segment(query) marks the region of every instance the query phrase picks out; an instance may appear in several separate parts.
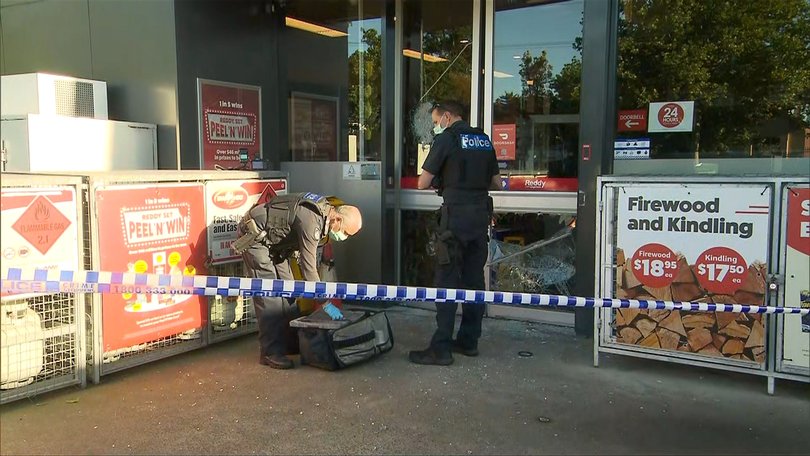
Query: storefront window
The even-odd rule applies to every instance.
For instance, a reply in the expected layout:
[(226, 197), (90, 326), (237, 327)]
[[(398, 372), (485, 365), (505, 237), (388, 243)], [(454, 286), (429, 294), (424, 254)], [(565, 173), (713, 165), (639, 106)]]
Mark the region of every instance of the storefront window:
[(317, 8), (310, 2), (290, 2), (287, 12), (285, 38), (289, 95), (289, 129), (290, 157), (292, 161), (379, 161), (381, 156), (381, 141), (382, 3), (371, 0), (325, 0), (317, 2)]
[(810, 26), (810, 3), (806, 0), (789, 0), (725, 2), (720, 1), (624, 0), (620, 2), (618, 38), (618, 106), (617, 139), (647, 139), (650, 158), (660, 159), (789, 158), (810, 157)]
[[(579, 140), (579, 103), (581, 68), (583, 0), (546, 3), (528, 0), (495, 0), (495, 8), (493, 50), (493, 121), (492, 132), (502, 169), (513, 174), (535, 174), (556, 177), (575, 177), (577, 173), (576, 153)], [(499, 147), (499, 137), (505, 139)]]
[(496, 213), (490, 249), (490, 289), (504, 291), (566, 295), (570, 295), (574, 285), (576, 245), (572, 230), (574, 215), (523, 213)]
[(402, 260), (401, 283), (407, 286), (434, 286), (435, 259), (432, 252), (428, 251), (431, 232), (436, 229), (438, 214), (434, 211), (402, 210), (402, 229), (401, 256)]
[[(403, 97), (405, 143), (403, 148), (402, 177), (413, 178), (419, 174), (433, 137), (429, 110), (432, 102), (440, 100), (455, 100), (469, 108), (466, 117), (468, 119), (471, 93), (472, 37), (472, 0), (442, 1), (416, 0), (403, 0), (404, 19), (403, 34), (403, 64), (404, 82)], [(410, 186), (403, 182), (403, 187)]]
[(381, 103), (382, 57), (382, 20), (378, 17), (354, 21), (349, 24), (349, 89), (348, 100), (349, 104), (348, 161), (381, 161)]
[[(467, 108), (465, 119), (469, 120), (473, 50), (472, 39), (473, 0), (438, 1), (432, 0), (403, 0), (403, 30), (402, 51), (403, 74), (402, 101), (404, 142), (402, 152), (402, 175), (401, 185), (403, 189), (415, 188), (417, 179), (433, 138), (430, 110), (433, 102), (444, 100), (456, 100)], [(437, 214), (433, 211), (403, 210), (401, 220), (401, 283), (408, 285), (429, 286), (433, 284), (435, 258), (428, 251), (430, 231), (436, 228)]]

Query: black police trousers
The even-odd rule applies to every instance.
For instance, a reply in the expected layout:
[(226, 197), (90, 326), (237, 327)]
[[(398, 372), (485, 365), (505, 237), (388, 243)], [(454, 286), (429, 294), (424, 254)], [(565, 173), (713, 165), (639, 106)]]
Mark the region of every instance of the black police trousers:
[[(288, 340), (293, 336), (289, 325), (290, 321), (301, 316), (300, 309), (293, 299), (278, 297), (254, 297), (252, 299), (258, 323), (258, 336), (260, 344), (260, 356), (285, 355), (289, 354)], [(273, 259), (267, 246), (257, 243), (245, 251), (242, 255), (248, 273), (252, 278), (294, 280), (287, 258), (277, 263)]]
[[(444, 207), (442, 216), (447, 218), (440, 223), (441, 228), (448, 230), (452, 235), (447, 244), (450, 262), (443, 265), (440, 259), (436, 265), (435, 286), (439, 288), (456, 288), (485, 290), (484, 268), (488, 255), (488, 230), (491, 214), (486, 204), (469, 204)], [(436, 317), (437, 327), (430, 344), (435, 353), (443, 355), (451, 353), (456, 312), (459, 303), (442, 303), (436, 302), (437, 313)], [(461, 323), (456, 338), (464, 348), (476, 348), (481, 334), (482, 321), (485, 310), (485, 303), (463, 303)]]

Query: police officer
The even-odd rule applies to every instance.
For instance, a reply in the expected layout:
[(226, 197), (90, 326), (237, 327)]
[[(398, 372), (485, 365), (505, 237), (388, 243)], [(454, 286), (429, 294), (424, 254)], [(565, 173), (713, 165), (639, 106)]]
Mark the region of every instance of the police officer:
[[(501, 189), (499, 171), (495, 151), (489, 138), (482, 130), (472, 127), (462, 119), (464, 109), (459, 103), (450, 101), (434, 104), (431, 112), (435, 136), (418, 181), (418, 189), (437, 188), (443, 199), (438, 229), (433, 237), (437, 262), (435, 286), (442, 288), (461, 288), (481, 290), (485, 289), (484, 268), (488, 254), (488, 230), (492, 215), (492, 201), (487, 191)], [(469, 356), (477, 356), (484, 305), (479, 303), (464, 303), (461, 323), (455, 341), (453, 335), (457, 303), (437, 303), (437, 328), (427, 349), (420, 351), (410, 351), (409, 361), (420, 364), (450, 365), (453, 361), (452, 351)]]
[[(252, 278), (294, 280), (288, 260), (295, 252), (299, 253), (298, 260), (303, 280), (310, 281), (319, 281), (316, 259), (317, 248), (326, 235), (334, 241), (342, 241), (357, 233), (362, 228), (362, 217), (357, 207), (346, 205), (332, 206), (326, 198), (311, 192), (276, 196), (266, 203), (252, 207), (245, 215), (238, 226), (239, 239), (234, 243), (234, 249), (241, 254), (247, 269)], [(278, 369), (288, 369), (294, 367), (287, 355), (288, 322), (300, 316), (300, 310), (293, 300), (280, 297), (252, 297), (258, 324), (258, 334), (260, 345), (260, 363)], [(330, 302), (322, 307), (332, 319), (342, 319), (341, 311)]]

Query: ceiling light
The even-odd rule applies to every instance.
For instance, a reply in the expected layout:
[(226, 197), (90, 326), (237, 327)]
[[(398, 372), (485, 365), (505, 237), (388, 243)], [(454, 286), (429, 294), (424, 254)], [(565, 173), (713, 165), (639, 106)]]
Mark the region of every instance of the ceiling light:
[(448, 60), (438, 56), (430, 54), (423, 54), (418, 51), (410, 49), (403, 49), (403, 55), (407, 57), (418, 59), (423, 59), (428, 62), (444, 62)]
[(509, 78), (514, 77), (513, 75), (503, 72), (496, 70), (494, 70), (493, 73), (493, 77), (496, 78)]
[(319, 25), (311, 23), (290, 17), (286, 17), (285, 22), (288, 27), (294, 28), (328, 37), (339, 37), (348, 36), (348, 34), (344, 32)]

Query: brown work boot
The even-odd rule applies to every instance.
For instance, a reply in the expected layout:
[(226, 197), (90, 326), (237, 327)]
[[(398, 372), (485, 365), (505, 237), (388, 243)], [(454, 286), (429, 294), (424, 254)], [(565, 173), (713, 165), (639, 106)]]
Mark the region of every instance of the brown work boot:
[(413, 363), (427, 365), (440, 365), (444, 366), (452, 364), (454, 360), (451, 353), (443, 354), (437, 354), (432, 348), (428, 348), (421, 351), (410, 351), (409, 356), (409, 360)]
[(259, 363), (270, 367), (276, 369), (290, 369), (294, 367), (293, 361), (286, 356), (282, 355), (268, 355), (264, 356), (261, 356)]

